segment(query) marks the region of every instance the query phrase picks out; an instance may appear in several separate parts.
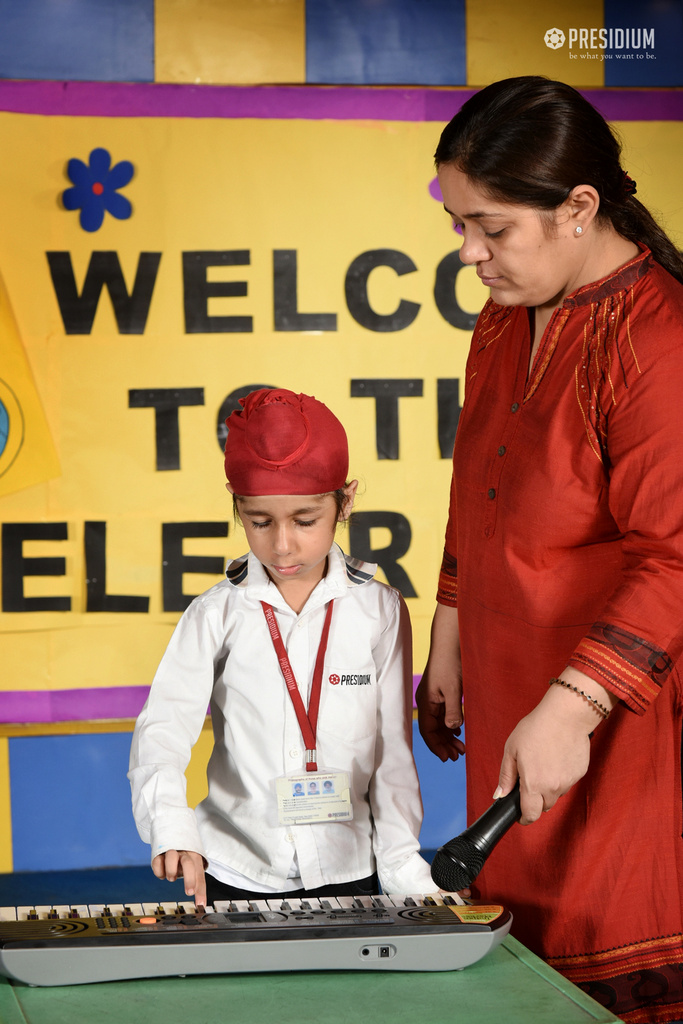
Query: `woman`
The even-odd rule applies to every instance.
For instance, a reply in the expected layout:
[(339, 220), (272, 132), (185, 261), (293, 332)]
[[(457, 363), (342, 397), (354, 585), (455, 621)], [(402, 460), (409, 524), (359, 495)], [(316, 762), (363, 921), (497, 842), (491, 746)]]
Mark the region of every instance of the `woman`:
[(496, 82), (469, 100), (442, 133), (435, 158), (445, 207), (464, 234), (460, 256), (492, 291), (475, 328), (466, 372), (465, 399), (455, 446), (451, 503), (429, 659), (418, 695), (422, 735), (443, 761), (465, 751), (459, 736), (463, 692), (467, 727), (469, 820), (520, 781), (522, 820), (497, 847), (472, 887), (476, 896), (503, 901), (515, 914), (514, 935), (615, 1013), (632, 1022), (677, 1020), (683, 1017), (683, 818), (681, 794), (681, 654), (683, 650), (683, 433), (679, 424), (683, 377), (683, 259), (635, 196), (636, 185), (620, 165), (620, 146), (599, 113), (572, 88), (536, 76)]

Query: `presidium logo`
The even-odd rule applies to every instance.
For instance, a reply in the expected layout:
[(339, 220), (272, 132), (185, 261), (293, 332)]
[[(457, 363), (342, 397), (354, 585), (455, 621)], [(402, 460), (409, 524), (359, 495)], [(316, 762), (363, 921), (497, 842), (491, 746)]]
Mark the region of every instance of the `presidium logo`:
[[(569, 56), (576, 59), (577, 57), (599, 59), (656, 59), (653, 52), (655, 45), (655, 28), (623, 28), (619, 27), (601, 28), (568, 28), (567, 34), (559, 27), (548, 28), (544, 35), (544, 43), (549, 49), (560, 50), (567, 41), (569, 51), (578, 50), (583, 52), (579, 53), (570, 52)], [(589, 51), (609, 51), (595, 54)]]
[(556, 28), (548, 29), (545, 34), (544, 39), (546, 46), (552, 49), (559, 49), (565, 44), (565, 36), (561, 29)]
[(329, 675), (328, 679), (330, 684), (335, 685), (355, 686), (356, 685), (370, 685), (372, 681), (371, 674), (345, 674), (341, 675), (334, 673)]

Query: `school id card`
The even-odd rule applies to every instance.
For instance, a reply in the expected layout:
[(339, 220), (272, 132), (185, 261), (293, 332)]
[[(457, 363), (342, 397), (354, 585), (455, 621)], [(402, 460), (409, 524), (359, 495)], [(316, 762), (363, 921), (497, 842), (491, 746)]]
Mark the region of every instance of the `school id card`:
[(349, 820), (353, 818), (353, 809), (351, 803), (349, 773), (332, 769), (313, 772), (303, 772), (295, 773), (275, 779), (279, 822), (284, 825), (309, 824)]

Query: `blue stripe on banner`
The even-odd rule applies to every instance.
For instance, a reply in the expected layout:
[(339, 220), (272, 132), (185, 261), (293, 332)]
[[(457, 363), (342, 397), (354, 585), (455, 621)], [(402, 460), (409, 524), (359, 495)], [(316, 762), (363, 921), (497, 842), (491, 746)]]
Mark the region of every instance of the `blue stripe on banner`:
[(604, 25), (608, 32), (604, 68), (605, 86), (683, 86), (683, 2), (679, 0), (604, 0)]
[(52, 0), (0, 0), (0, 78), (52, 80), (152, 82), (154, 78), (154, 0), (71, 0), (57, 3)]
[(417, 85), (466, 85), (465, 47), (466, 43), (465, 0), (358, 0), (306, 0), (306, 80), (308, 84), (394, 84)]
[(149, 849), (138, 837), (132, 817), (130, 789), (126, 776), (132, 734), (125, 732), (42, 737), (18, 737), (9, 740), (14, 871), (66, 870), (116, 865), (122, 866), (149, 863)]

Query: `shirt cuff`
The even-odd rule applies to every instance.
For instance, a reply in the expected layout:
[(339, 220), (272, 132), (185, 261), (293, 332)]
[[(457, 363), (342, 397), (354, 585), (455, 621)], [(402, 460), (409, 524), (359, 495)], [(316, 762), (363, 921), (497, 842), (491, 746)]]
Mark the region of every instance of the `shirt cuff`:
[(390, 868), (385, 865), (378, 865), (378, 872), (382, 889), (385, 894), (406, 895), (427, 895), (437, 891), (438, 887), (432, 879), (430, 866), (419, 853), (414, 853), (399, 866)]
[(153, 822), (150, 835), (151, 853), (152, 860), (156, 857), (170, 850), (184, 850), (199, 853), (206, 861), (206, 856), (197, 826), (195, 815), (192, 809), (188, 808), (171, 814), (165, 814)]

